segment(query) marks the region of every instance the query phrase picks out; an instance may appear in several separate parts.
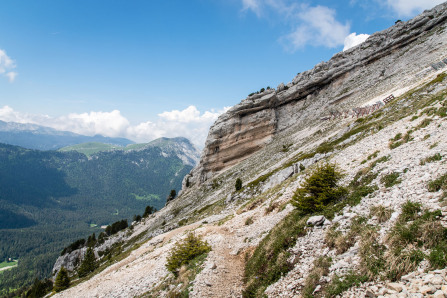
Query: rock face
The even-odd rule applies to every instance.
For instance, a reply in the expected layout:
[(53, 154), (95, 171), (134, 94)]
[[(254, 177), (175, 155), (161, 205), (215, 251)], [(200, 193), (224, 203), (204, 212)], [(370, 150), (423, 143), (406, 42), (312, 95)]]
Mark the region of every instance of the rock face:
[(409, 85), (433, 69), (431, 65), (443, 60), (447, 42), (446, 33), (440, 27), (447, 19), (447, 4), (445, 3), (421, 14), (408, 22), (399, 22), (390, 28), (372, 35), (363, 43), (349, 50), (335, 54), (329, 61), (320, 63), (311, 70), (298, 74), (286, 87), (282, 83), (276, 91), (272, 89), (248, 97), (219, 117), (211, 128), (204, 148), (199, 166), (191, 173), (191, 181), (202, 183), (212, 177), (213, 173), (221, 171), (236, 164), (254, 153), (271, 141), (277, 133), (294, 126), (305, 128), (310, 122), (336, 111), (345, 111), (360, 106), (372, 98), (382, 99), (390, 94), (396, 86)]

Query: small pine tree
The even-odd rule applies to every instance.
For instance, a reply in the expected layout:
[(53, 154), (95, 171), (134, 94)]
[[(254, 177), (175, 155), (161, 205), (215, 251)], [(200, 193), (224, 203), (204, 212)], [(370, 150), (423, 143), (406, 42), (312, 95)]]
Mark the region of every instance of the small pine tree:
[(235, 184), (235, 190), (238, 191), (242, 189), (242, 180), (239, 178), (237, 178)]
[(302, 188), (297, 189), (292, 199), (292, 204), (298, 209), (305, 213), (310, 213), (321, 210), (330, 203), (338, 200), (347, 194), (346, 188), (337, 186), (337, 184), (342, 175), (336, 168), (335, 164), (326, 163), (325, 165), (319, 166), (316, 169), (304, 182)]
[(70, 283), (70, 281), (67, 270), (63, 267), (62, 266), (55, 280), (54, 290), (57, 292), (59, 292), (68, 288)]
[(88, 237), (87, 244), (88, 247), (92, 247), (96, 244), (97, 240), (96, 242), (96, 236), (94, 232), (92, 235)]
[(92, 247), (89, 247), (81, 264), (78, 270), (78, 274), (80, 278), (87, 276), (90, 273), (94, 271), (97, 267), (96, 259)]
[(170, 192), (169, 197), (168, 195), (167, 202), (168, 202), (172, 200), (176, 197), (176, 190), (174, 189), (173, 188)]
[(177, 242), (174, 247), (170, 252), (169, 257), (168, 255), (166, 266), (169, 271), (177, 275), (179, 269), (182, 265), (186, 265), (192, 260), (198, 256), (207, 253), (211, 251), (211, 247), (206, 241), (202, 241), (200, 237), (196, 236), (192, 233), (189, 233), (186, 238), (182, 241)]
[(143, 214), (142, 218), (143, 216), (143, 218), (148, 216), (153, 213), (156, 212), (156, 208), (153, 207), (148, 205), (147, 207), (146, 205), (145, 212)]

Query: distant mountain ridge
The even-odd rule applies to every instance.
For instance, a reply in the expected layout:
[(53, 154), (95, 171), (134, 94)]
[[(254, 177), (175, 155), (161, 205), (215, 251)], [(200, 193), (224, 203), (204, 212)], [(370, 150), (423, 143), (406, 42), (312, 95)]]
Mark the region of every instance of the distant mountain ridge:
[(82, 135), (67, 131), (59, 131), (52, 128), (29, 123), (23, 124), (21, 123), (0, 121), (0, 143), (18, 146), (29, 149), (46, 150), (56, 150), (60, 148), (77, 144), (91, 142), (95, 142), (115, 145), (120, 146), (124, 146), (135, 143), (134, 142), (125, 138), (117, 138), (105, 137), (101, 135), (89, 136)]
[(89, 156), (99, 152), (114, 151), (122, 151), (127, 152), (136, 151), (140, 151), (156, 147), (162, 149), (162, 154), (166, 157), (174, 155), (181, 159), (185, 165), (195, 166), (198, 162), (200, 158), (200, 151), (187, 139), (182, 137), (170, 138), (161, 137), (148, 143), (130, 144), (124, 147), (115, 145), (96, 142), (83, 143), (65, 147), (58, 149), (62, 152), (75, 151)]

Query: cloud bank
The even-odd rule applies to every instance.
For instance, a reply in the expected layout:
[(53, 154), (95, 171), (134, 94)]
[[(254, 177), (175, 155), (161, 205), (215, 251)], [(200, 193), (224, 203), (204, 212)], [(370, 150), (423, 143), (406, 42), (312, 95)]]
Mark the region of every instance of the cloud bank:
[(407, 17), (412, 16), (426, 9), (430, 9), (439, 4), (445, 2), (445, 0), (386, 0), (386, 4), (390, 7), (400, 16)]
[(319, 5), (317, 6), (311, 6), (304, 4), (297, 4), (296, 2), (285, 0), (242, 0), (242, 12), (251, 11), (259, 17), (270, 14), (274, 14), (276, 18), (279, 16), (291, 28), (289, 33), (279, 38), (286, 50), (293, 52), (308, 46), (334, 48), (345, 44), (345, 39), (350, 33), (350, 22), (342, 22), (336, 19), (336, 11), (328, 7)]
[(64, 131), (71, 131), (80, 134), (92, 136), (98, 134), (110, 137), (124, 137), (140, 143), (148, 142), (160, 137), (176, 137), (180, 136), (185, 137), (192, 141), (198, 148), (203, 148), (209, 128), (221, 113), (225, 112), (229, 108), (224, 108), (218, 111), (213, 110), (202, 113), (194, 106), (190, 106), (183, 110), (176, 110), (168, 111), (158, 114), (157, 120), (153, 122), (149, 121), (132, 125), (127, 118), (123, 116), (119, 110), (114, 110), (110, 112), (93, 112), (79, 114), (73, 113), (57, 117), (51, 117), (47, 115), (40, 115), (24, 113), (19, 112), (8, 106), (4, 106), (0, 111), (0, 120), (8, 122), (29, 123), (45, 126)]
[(16, 68), (15, 62), (8, 56), (4, 50), (0, 49), (0, 75), (4, 76), (4, 77), (8, 78), (9, 82), (13, 82), (18, 74), (18, 73), (12, 70)]

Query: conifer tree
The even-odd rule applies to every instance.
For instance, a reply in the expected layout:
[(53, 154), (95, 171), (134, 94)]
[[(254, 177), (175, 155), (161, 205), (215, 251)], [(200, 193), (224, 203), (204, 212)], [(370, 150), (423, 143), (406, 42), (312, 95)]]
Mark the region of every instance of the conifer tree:
[(59, 292), (68, 288), (70, 283), (70, 281), (67, 270), (62, 266), (57, 276), (55, 281), (54, 290), (57, 292)]
[(96, 259), (94, 253), (93, 248), (89, 247), (81, 264), (78, 270), (78, 274), (80, 278), (87, 276), (90, 273), (94, 271), (97, 267)]
[(242, 189), (242, 180), (239, 178), (237, 178), (235, 184), (235, 190), (238, 191)]

